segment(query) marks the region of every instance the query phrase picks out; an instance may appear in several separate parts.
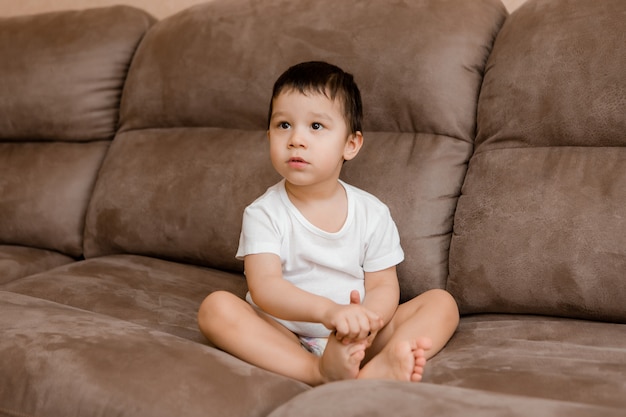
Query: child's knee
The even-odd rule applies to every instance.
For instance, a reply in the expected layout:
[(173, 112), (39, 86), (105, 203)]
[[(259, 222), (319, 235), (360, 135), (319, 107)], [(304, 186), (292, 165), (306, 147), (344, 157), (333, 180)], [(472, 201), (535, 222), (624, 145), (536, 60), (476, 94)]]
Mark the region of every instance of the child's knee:
[(201, 328), (205, 328), (210, 325), (211, 322), (218, 321), (222, 322), (232, 316), (234, 308), (237, 303), (242, 301), (238, 296), (226, 291), (215, 291), (206, 297), (201, 304), (198, 313), (198, 321)]
[(458, 306), (455, 300), (451, 294), (445, 290), (441, 289), (432, 289), (427, 292), (428, 298), (428, 302), (436, 306), (452, 320), (458, 322), (459, 318), (459, 311)]

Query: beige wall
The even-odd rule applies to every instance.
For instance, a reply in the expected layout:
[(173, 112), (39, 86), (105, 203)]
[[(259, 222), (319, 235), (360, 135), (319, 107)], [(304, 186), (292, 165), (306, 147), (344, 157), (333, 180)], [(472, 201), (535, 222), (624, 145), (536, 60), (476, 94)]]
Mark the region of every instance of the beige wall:
[(511, 12), (517, 8), (527, 0), (501, 0), (502, 2), (510, 12)]
[[(207, 0), (0, 0), (0, 16), (8, 16), (37, 13), (67, 9), (82, 9), (92, 7), (108, 6), (120, 3), (130, 5), (146, 10), (159, 19), (163, 18), (195, 4), (204, 2)], [(522, 4), (525, 0), (502, 0), (509, 11), (512, 11)]]
[(207, 0), (0, 0), (0, 16), (9, 16), (36, 13), (69, 9), (83, 9), (93, 7), (99, 7), (120, 4), (124, 4), (134, 6), (147, 11), (159, 19), (196, 4), (204, 2)]

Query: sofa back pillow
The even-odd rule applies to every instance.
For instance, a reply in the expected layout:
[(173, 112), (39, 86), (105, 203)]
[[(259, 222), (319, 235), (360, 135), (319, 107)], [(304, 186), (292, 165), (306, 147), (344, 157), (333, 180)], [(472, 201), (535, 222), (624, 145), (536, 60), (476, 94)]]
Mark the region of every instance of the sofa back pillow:
[(71, 11), (0, 19), (0, 171), (0, 243), (50, 249), (76, 257), (82, 255), (84, 220), (87, 206), (98, 170), (117, 127), (120, 97), (129, 64), (137, 45), (153, 19), (143, 12), (127, 7), (114, 7), (77, 12)]
[(458, 205), (451, 248), (449, 289), (457, 299), (463, 313), (491, 312), (541, 314), (626, 322), (626, 209), (626, 41), (624, 29), (626, 2), (619, 0), (604, 0), (600, 2), (576, 2), (568, 0), (529, 0), (509, 18), (500, 32), (489, 60), (479, 103), (476, 147)]
[(268, 106), (274, 81), (287, 67), (303, 61), (322, 60), (338, 65), (355, 76), (364, 100), (365, 145), (358, 157), (344, 166), (344, 180), (374, 194), (388, 204), (399, 228), (407, 260), (399, 267), (403, 298), (409, 298), (428, 288), (444, 286), (447, 275), (447, 260), (453, 212), (474, 141), (476, 103), (487, 55), (507, 11), (498, 0), (467, 1), (463, 0), (406, 2), (335, 0), (306, 1), (278, 0), (251, 2), (245, 0), (213, 0), (163, 20), (150, 29), (132, 64), (122, 102), (120, 131), (105, 162), (87, 218), (86, 256), (130, 252), (242, 271), (242, 262), (234, 260), (244, 207), (279, 179), (270, 165), (266, 135)]
[(120, 96), (130, 61), (142, 36), (154, 20), (144, 12), (127, 6), (118, 6), (80, 11), (67, 11), (6, 18), (0, 18), (0, 54), (2, 61), (0, 68), (0, 141), (77, 141), (111, 140), (117, 129)]

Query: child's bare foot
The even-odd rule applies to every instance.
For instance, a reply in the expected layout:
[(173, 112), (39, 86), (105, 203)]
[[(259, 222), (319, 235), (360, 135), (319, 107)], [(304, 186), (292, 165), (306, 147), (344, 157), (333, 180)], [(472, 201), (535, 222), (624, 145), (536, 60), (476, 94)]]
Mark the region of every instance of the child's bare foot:
[(422, 338), (411, 342), (405, 341), (389, 345), (375, 357), (362, 369), (358, 375), (358, 379), (380, 379), (406, 381), (416, 382), (421, 381), (426, 362), (425, 355), (425, 351), (431, 349), (432, 343), (429, 338)]
[(344, 344), (337, 340), (335, 336), (331, 335), (320, 361), (320, 371), (323, 379), (327, 382), (349, 379), (355, 379), (359, 373), (360, 363), (364, 359), (366, 346), (365, 343), (358, 343)]
[(415, 360), (415, 364), (413, 372), (410, 377), (410, 382), (417, 382), (421, 381), (426, 363), (425, 352), (431, 348), (432, 342), (427, 338), (417, 340), (415, 345), (416, 347), (413, 351), (414, 356)]

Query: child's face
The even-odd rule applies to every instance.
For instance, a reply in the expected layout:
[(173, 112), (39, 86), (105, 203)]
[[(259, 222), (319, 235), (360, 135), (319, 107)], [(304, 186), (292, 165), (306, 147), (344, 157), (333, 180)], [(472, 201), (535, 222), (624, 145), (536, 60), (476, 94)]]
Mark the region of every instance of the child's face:
[(323, 184), (336, 184), (344, 160), (349, 160), (355, 157), (362, 144), (361, 132), (353, 134), (349, 131), (340, 101), (331, 99), (322, 94), (312, 93), (306, 95), (294, 90), (287, 90), (279, 94), (274, 100), (268, 135), (270, 143), (270, 152), (272, 163), (277, 172), (293, 185), (304, 186)]

